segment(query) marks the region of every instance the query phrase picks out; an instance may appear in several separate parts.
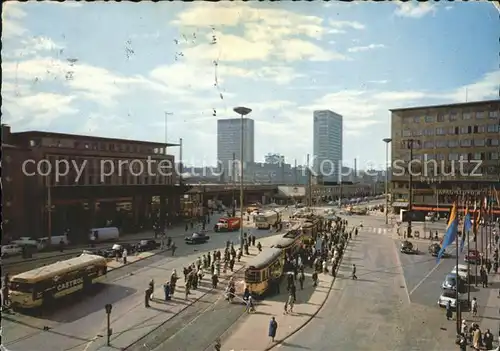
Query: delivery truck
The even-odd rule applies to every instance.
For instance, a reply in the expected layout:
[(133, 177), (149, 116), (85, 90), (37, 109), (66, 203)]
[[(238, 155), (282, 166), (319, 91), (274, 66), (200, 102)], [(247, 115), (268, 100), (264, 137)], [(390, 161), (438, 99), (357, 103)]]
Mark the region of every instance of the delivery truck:
[(114, 241), (118, 240), (120, 235), (119, 230), (118, 228), (114, 227), (105, 227), (103, 228), (94, 228), (90, 229), (89, 234), (89, 238), (90, 242), (94, 243)]
[(255, 216), (255, 224), (256, 228), (261, 229), (269, 229), (272, 227), (270, 226), (275, 226), (281, 222), (281, 214), (279, 211), (275, 210), (270, 210), (272, 211), (266, 211), (265, 213), (259, 214)]
[(228, 232), (237, 231), (241, 228), (241, 223), (240, 218), (236, 217), (221, 217), (217, 223), (215, 224), (214, 229), (215, 232)]

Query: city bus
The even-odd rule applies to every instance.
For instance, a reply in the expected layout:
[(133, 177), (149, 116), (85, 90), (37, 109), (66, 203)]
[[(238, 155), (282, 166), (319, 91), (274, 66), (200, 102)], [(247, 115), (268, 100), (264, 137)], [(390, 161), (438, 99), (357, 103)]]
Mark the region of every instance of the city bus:
[(49, 304), (55, 300), (68, 295), (84, 290), (88, 289), (94, 284), (104, 280), (107, 272), (107, 260), (103, 257), (95, 255), (83, 254), (78, 257), (58, 262), (18, 274), (10, 278), (9, 291), (9, 298), (12, 309), (27, 309), (39, 307), (45, 304)]

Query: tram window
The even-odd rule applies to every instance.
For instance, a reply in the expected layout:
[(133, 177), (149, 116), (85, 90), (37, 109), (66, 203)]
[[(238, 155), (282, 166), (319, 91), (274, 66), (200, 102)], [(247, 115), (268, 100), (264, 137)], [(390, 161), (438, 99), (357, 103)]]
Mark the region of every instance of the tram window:
[(246, 271), (245, 276), (245, 280), (248, 282), (259, 282), (260, 280), (260, 272), (258, 271)]
[(10, 282), (10, 290), (26, 293), (30, 293), (33, 292), (33, 284), (25, 283), (14, 282)]

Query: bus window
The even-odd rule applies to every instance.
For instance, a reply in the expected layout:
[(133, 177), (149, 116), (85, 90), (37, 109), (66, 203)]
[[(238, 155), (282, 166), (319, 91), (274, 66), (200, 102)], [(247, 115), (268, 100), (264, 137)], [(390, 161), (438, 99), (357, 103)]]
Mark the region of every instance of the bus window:
[(245, 281), (249, 283), (255, 283), (260, 282), (260, 271), (247, 270), (245, 273)]
[(26, 283), (14, 282), (11, 281), (10, 284), (10, 290), (25, 293), (32, 293), (34, 288), (33, 284)]

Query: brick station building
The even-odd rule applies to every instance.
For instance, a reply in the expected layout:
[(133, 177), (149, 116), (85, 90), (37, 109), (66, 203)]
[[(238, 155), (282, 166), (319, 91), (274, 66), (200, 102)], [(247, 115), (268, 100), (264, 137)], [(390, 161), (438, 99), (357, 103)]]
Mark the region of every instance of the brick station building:
[[(179, 179), (172, 168), (170, 173), (167, 165), (175, 165), (174, 157), (167, 154), (167, 149), (179, 145), (162, 143), (37, 131), (12, 133), (9, 126), (2, 124), (2, 146), (3, 152), (2, 179), (4, 191), (3, 201), (4, 215), (4, 241), (22, 236), (41, 237), (51, 235), (61, 235), (68, 229), (70, 238), (73, 242), (86, 241), (89, 228), (108, 226), (117, 226), (124, 232), (133, 232), (150, 227), (156, 219), (161, 224), (176, 221), (180, 210), (180, 197), (188, 190), (179, 184)], [(55, 168), (59, 163), (62, 176), (56, 177)], [(63, 164), (65, 159), (70, 165), (67, 173)], [(157, 169), (163, 163), (163, 175)], [(77, 169), (82, 170), (80, 178)]]

